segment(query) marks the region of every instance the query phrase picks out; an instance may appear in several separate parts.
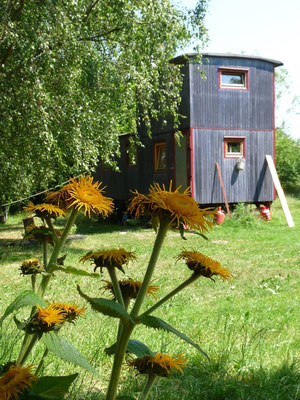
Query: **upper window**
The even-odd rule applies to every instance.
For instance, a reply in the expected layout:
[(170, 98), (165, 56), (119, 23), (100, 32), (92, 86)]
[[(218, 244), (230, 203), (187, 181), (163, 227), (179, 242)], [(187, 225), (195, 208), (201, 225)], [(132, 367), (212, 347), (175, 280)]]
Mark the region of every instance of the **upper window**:
[(220, 68), (219, 72), (220, 76), (219, 78), (220, 80), (220, 88), (227, 89), (242, 89), (247, 90), (248, 88), (248, 70), (233, 69), (225, 68), (227, 69)]
[(165, 172), (167, 164), (166, 163), (166, 144), (165, 142), (161, 142), (159, 143), (155, 143), (154, 146), (154, 171), (157, 172)]
[(245, 137), (224, 137), (224, 154), (225, 158), (238, 158), (245, 157)]

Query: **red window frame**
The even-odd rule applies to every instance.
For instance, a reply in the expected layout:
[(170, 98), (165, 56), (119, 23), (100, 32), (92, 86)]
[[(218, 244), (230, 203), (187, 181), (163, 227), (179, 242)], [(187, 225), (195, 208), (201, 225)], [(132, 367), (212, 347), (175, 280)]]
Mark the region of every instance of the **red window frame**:
[[(219, 89), (226, 90), (243, 90), (245, 91), (249, 90), (249, 69), (244, 68), (226, 67), (219, 67)], [(222, 77), (223, 73), (225, 75), (236, 74), (240, 74), (244, 75), (245, 84), (243, 85), (226, 84), (222, 84)]]
[[(245, 158), (245, 136), (225, 136), (224, 139), (224, 158)], [(242, 147), (241, 150), (241, 152), (237, 153), (230, 153), (228, 150), (228, 143), (240, 143)]]

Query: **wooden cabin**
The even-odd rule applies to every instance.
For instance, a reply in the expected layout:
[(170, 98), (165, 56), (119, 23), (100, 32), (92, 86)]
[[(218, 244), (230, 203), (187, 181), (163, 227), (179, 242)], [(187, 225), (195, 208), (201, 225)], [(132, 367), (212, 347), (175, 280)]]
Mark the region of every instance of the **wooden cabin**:
[(218, 163), (229, 203), (243, 202), (263, 204), (273, 202), (275, 194), (272, 179), (265, 160), (265, 155), (270, 154), (275, 160), (274, 85), (274, 71), (282, 62), (256, 56), (204, 53), (200, 64), (196, 54), (188, 54), (174, 58), (171, 62), (182, 65), (183, 78), (182, 97), (180, 113), (187, 117), (182, 119), (180, 129), (183, 135), (179, 146), (175, 139), (173, 126), (170, 120), (165, 127), (159, 123), (152, 123), (152, 139), (143, 131), (139, 133), (144, 147), (137, 148), (135, 165), (130, 158), (128, 153), (129, 135), (120, 135), (121, 155), (119, 162), (120, 172), (115, 172), (102, 166), (97, 169), (96, 177), (107, 186), (106, 194), (117, 200), (127, 200), (130, 196), (130, 190), (137, 190), (142, 193), (147, 193), (150, 184), (156, 182), (168, 185), (171, 179), (175, 188), (180, 185), (184, 188), (190, 186), (193, 198), (201, 205), (218, 205), (225, 202), (216, 165)]

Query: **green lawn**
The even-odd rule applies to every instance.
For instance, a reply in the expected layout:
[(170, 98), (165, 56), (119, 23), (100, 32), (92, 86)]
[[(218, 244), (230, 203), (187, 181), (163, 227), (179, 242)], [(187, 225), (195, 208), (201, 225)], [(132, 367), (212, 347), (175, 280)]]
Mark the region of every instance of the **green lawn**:
[[(145, 343), (152, 350), (176, 356), (181, 353), (188, 361), (183, 375), (175, 374), (171, 379), (159, 379), (149, 399), (186, 400), (265, 399), (300, 400), (299, 371), (300, 328), (299, 324), (300, 286), (300, 200), (296, 197), (289, 197), (288, 202), (295, 224), (294, 228), (288, 228), (278, 200), (272, 206), (272, 221), (268, 222), (246, 218), (227, 220), (223, 225), (214, 227), (206, 241), (194, 232), (187, 232), (185, 242), (175, 230), (168, 233), (156, 270), (154, 284), (160, 287), (157, 297), (162, 297), (189, 276), (190, 272), (183, 262), (175, 262), (177, 256), (183, 249), (200, 251), (218, 261), (235, 276), (231, 282), (201, 278), (154, 313), (190, 337), (209, 354), (211, 361), (207, 361), (196, 349), (171, 334), (138, 326), (132, 337)], [(114, 343), (116, 322), (87, 308), (86, 316), (61, 333), (90, 360), (100, 374), (99, 379), (50, 355), (43, 374), (50, 375), (80, 372), (80, 376), (70, 394), (71, 399), (103, 399), (112, 361), (102, 350)], [(79, 263), (79, 258), (88, 251), (116, 247), (123, 247), (137, 254), (138, 260), (127, 267), (125, 276), (141, 280), (147, 264), (155, 236), (154, 231), (135, 225), (126, 227), (101, 223), (81, 217), (77, 222), (76, 233), (86, 235), (85, 239), (69, 241), (65, 249), (67, 254), (66, 265), (83, 268), (92, 273), (92, 266)], [(29, 245), (21, 246), (20, 241), (22, 237), (22, 214), (10, 218), (5, 225), (0, 225), (0, 266), (1, 270), (0, 311), (1, 315), (20, 291), (29, 288), (30, 281), (21, 275), (18, 269), (23, 260), (32, 257), (42, 257), (39, 246)], [(71, 303), (88, 306), (75, 290), (78, 282), (83, 291), (92, 297), (109, 296), (102, 291), (103, 283), (99, 279), (56, 273), (46, 294), (47, 300)], [(0, 353), (0, 364), (14, 358), (18, 352), (20, 344), (18, 333), (10, 317), (3, 324)], [(122, 378), (122, 394), (133, 395), (142, 389), (144, 378), (125, 366)], [(31, 362), (35, 363), (42, 349), (40, 344), (33, 353)], [(18, 318), (27, 317), (29, 308), (18, 313)], [(156, 302), (150, 297), (145, 304), (145, 309)], [(106, 271), (100, 279), (108, 279)]]

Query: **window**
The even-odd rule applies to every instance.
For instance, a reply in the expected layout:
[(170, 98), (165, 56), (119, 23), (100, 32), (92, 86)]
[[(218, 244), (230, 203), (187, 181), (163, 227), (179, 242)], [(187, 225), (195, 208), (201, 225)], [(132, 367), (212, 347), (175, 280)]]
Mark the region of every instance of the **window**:
[(227, 158), (238, 158), (245, 157), (245, 137), (224, 137), (224, 157)]
[(166, 144), (165, 142), (161, 142), (159, 143), (155, 143), (154, 146), (154, 171), (157, 172), (165, 172), (166, 170)]
[(241, 89), (248, 90), (248, 70), (233, 69), (225, 68), (226, 69), (220, 68), (219, 72), (220, 88), (223, 89)]

